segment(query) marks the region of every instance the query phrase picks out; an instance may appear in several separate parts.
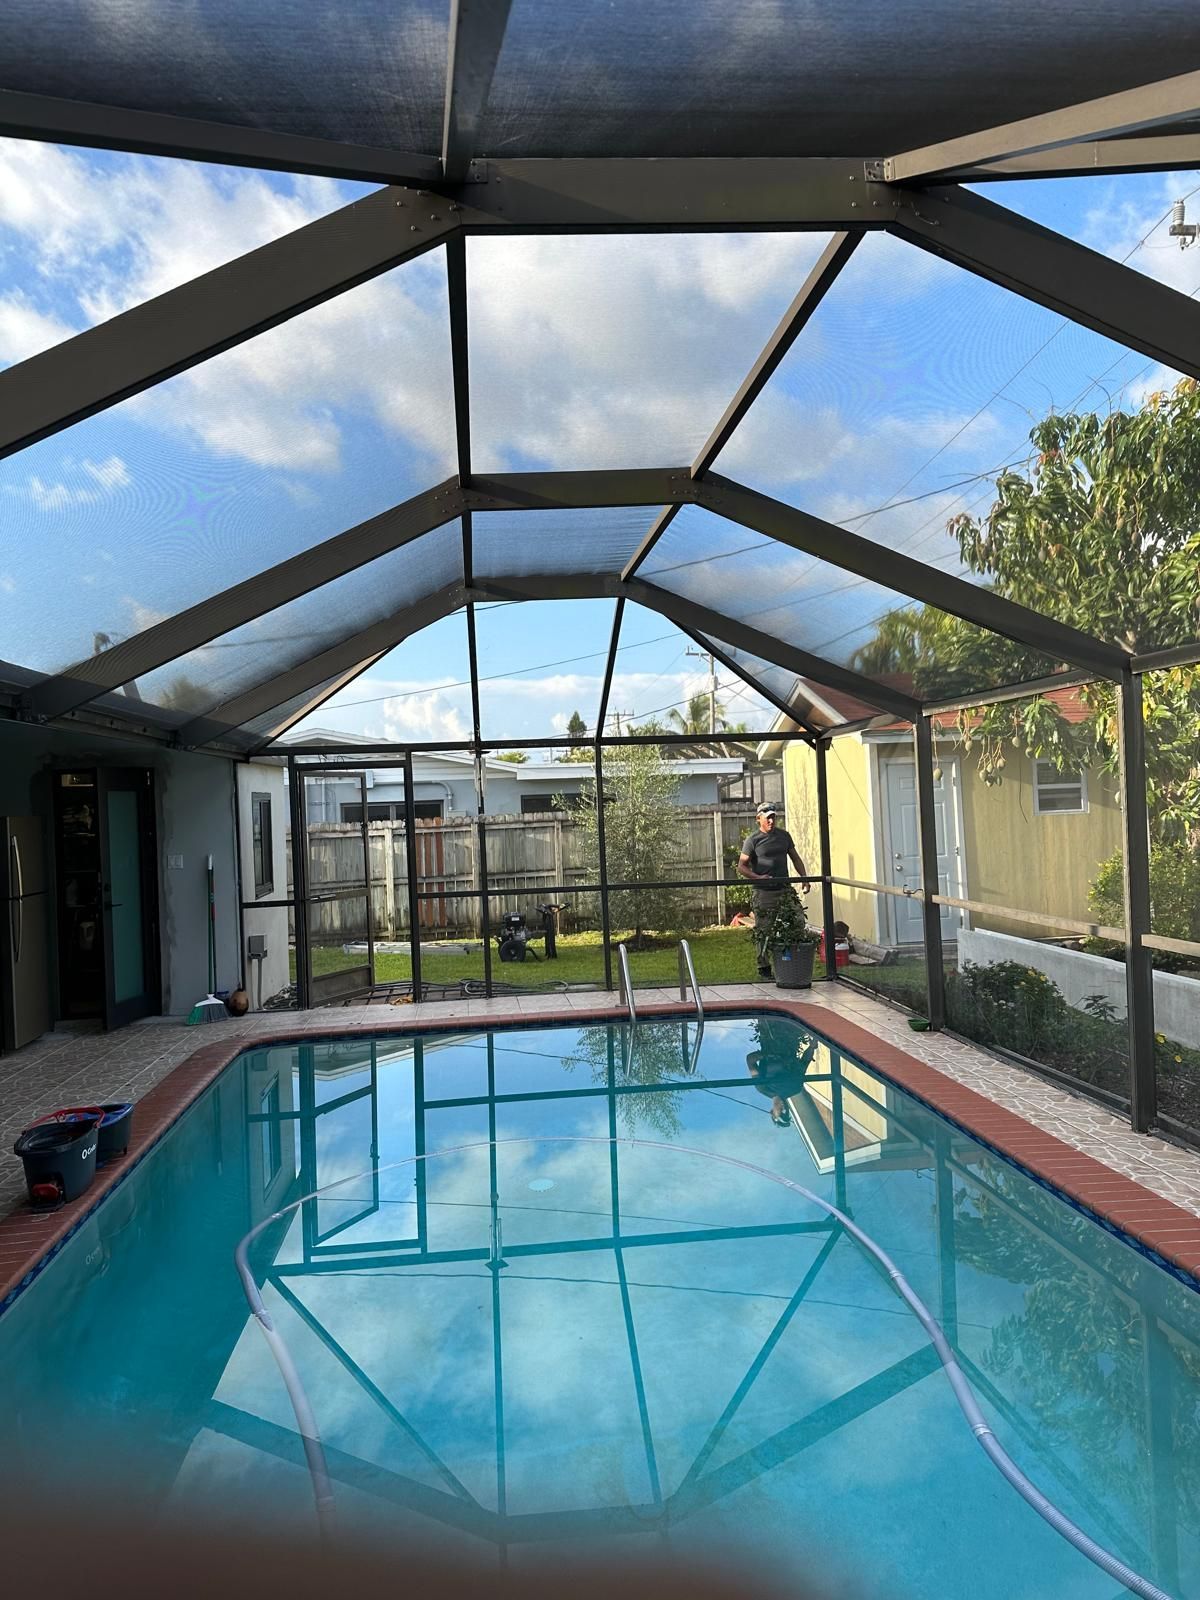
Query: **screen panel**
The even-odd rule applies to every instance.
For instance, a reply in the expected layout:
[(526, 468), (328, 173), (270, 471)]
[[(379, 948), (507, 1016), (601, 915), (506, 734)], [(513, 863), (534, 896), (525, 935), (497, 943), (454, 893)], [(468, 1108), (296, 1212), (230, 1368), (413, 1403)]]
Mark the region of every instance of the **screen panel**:
[[(960, 575), (1082, 631), (1135, 650), (1191, 640), (1198, 630), (1195, 609), (1179, 601), (1200, 495), (1192, 441), (1200, 408), (1195, 386), (1111, 340), (901, 241), (874, 235), (865, 240), (718, 459), (717, 470), (880, 545)], [(1127, 582), (1132, 548), (1143, 576), (1133, 587)]]
[(15, 662), (45, 672), (56, 672), (433, 486), (453, 470), (453, 431), (444, 253), (439, 251), (404, 265), (0, 463), (0, 495), (9, 534), (3, 557), (6, 652)]
[(687, 465), (695, 458), (828, 240), (826, 235), (800, 233), (480, 237), (467, 240), (467, 280), (471, 350), (472, 461), (476, 471)]
[(350, 0), (334, 9), (292, 0), (205, 0), (205, 5), (177, 4), (147, 7), (134, 0), (58, 0), (50, 7), (33, 0), (14, 0), (0, 14), (0, 55), (7, 89), (271, 130), (434, 154), (439, 151), (447, 43), (448, 0)]

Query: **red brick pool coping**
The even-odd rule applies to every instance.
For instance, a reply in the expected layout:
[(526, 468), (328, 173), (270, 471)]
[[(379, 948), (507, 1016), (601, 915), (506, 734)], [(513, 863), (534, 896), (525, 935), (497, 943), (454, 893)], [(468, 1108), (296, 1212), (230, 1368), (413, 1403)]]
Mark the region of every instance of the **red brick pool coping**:
[[(1200, 1280), (1200, 1217), (1158, 1195), (885, 1041), (859, 1025), (814, 1004), (774, 996), (767, 1002), (721, 1001), (707, 1004), (706, 1014), (770, 1011), (795, 1018), (1055, 1189), (1186, 1274)], [(269, 1033), (224, 1040), (200, 1047), (138, 1102), (128, 1155), (101, 1170), (86, 1195), (51, 1214), (35, 1215), (26, 1204), (0, 1220), (0, 1310), (7, 1306), (121, 1179), (156, 1144), (180, 1116), (240, 1053), (269, 1045), (313, 1042), (322, 1038), (467, 1031), (503, 1026), (621, 1020), (626, 1013), (615, 1007), (492, 1013), (477, 1018), (458, 1016), (405, 1022), (398, 1018), (339, 1026), (331, 1013), (328, 1031), (282, 1027)], [(688, 1013), (684, 1006), (650, 1003), (639, 1007), (639, 1017)]]

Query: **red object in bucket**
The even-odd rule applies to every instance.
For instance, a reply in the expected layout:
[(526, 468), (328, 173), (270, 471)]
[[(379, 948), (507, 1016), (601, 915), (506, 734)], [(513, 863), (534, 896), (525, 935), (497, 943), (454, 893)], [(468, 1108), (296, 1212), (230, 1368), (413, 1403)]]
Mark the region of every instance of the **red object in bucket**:
[[(849, 964), (849, 946), (846, 940), (835, 940), (835, 967), (840, 968)], [(823, 963), (825, 959), (825, 940), (824, 935), (822, 931), (818, 945), (818, 953)]]
[(32, 1127), (52, 1123), (63, 1123), (94, 1119), (98, 1126), (102, 1123), (106, 1114), (103, 1107), (94, 1106), (61, 1108), (37, 1118)]

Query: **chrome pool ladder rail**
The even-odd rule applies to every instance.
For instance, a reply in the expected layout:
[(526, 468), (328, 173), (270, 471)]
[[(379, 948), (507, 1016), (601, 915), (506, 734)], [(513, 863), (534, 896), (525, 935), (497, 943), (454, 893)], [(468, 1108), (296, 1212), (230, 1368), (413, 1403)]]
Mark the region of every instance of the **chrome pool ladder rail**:
[(619, 995), (628, 1012), (630, 1025), (637, 1026), (637, 1013), (633, 995), (633, 990), (627, 949), (624, 943), (617, 944), (619, 971)]
[(690, 946), (686, 939), (680, 939), (678, 955), (680, 999), (686, 1000), (689, 986), (694, 997), (698, 1022), (703, 1025), (704, 1011)]

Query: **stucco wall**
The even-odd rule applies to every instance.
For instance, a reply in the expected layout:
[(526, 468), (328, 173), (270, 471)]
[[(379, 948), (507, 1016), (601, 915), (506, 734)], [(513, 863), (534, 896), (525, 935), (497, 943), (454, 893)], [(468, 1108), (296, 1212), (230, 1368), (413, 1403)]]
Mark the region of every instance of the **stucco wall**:
[[(1087, 773), (1088, 810), (1082, 813), (1034, 814), (1033, 764), (1022, 752), (1009, 751), (1002, 783), (988, 787), (979, 776), (977, 755), (959, 753), (963, 779), (964, 838), (968, 897), (973, 900), (1080, 920), (1091, 920), (1087, 893), (1101, 862), (1121, 849), (1121, 817), (1112, 784), (1097, 772)], [(1015, 934), (1045, 937), (1049, 929), (1014, 917), (972, 914), (972, 925)]]
[[(253, 855), (253, 822), (251, 796), (267, 792), (272, 801), (272, 889), (261, 897), (266, 900), (284, 899), (288, 893), (288, 836), (285, 769), (275, 764), (246, 762), (237, 769), (242, 897), (244, 904), (242, 916), (244, 936), (261, 935), (266, 938), (268, 953), (261, 970), (261, 994), (265, 1000), (283, 989), (290, 980), (289, 957), (289, 914), (286, 907), (254, 906), (256, 898)], [(254, 1005), (258, 986), (257, 963), (250, 963), (243, 948), (243, 977)]]
[[(868, 752), (860, 735), (847, 735), (831, 741), (827, 761), (832, 876), (876, 882), (875, 828)], [(783, 760), (788, 827), (798, 841), (802, 839), (802, 854), (813, 871), (820, 869), (815, 751), (800, 741), (788, 741)], [(879, 937), (879, 894), (834, 885), (835, 918), (845, 921), (854, 933), (873, 940)]]
[(47, 956), (53, 1006), (57, 1009), (57, 958), (55, 954), (52, 841), (53, 835), (51, 771), (57, 767), (133, 767), (153, 769), (155, 775), (159, 880), (160, 948), (164, 1013), (185, 1013), (207, 990), (207, 900), (205, 858), (210, 850), (214, 856), (219, 987), (232, 987), (238, 978), (237, 900), (233, 816), (233, 764), (226, 759), (124, 742), (95, 735), (10, 724), (5, 729), (5, 760), (0, 766), (0, 815), (36, 815), (43, 821), (50, 897), (50, 946)]

